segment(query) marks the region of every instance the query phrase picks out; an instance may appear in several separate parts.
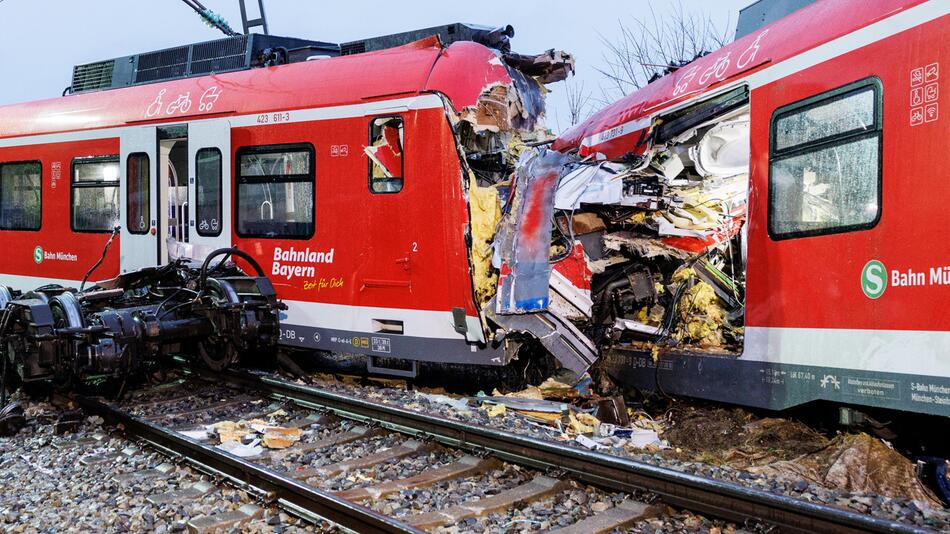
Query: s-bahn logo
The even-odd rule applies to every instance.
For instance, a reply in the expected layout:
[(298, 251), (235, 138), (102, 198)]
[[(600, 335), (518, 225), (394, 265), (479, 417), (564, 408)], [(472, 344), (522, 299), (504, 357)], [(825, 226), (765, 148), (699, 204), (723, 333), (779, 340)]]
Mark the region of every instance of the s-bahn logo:
[(36, 264), (41, 264), (44, 258), (44, 252), (41, 246), (35, 246), (33, 253), (33, 259)]
[(861, 286), (864, 293), (869, 299), (877, 299), (882, 296), (888, 284), (888, 278), (887, 271), (883, 263), (877, 260), (870, 260), (864, 267), (862, 271), (861, 282)]

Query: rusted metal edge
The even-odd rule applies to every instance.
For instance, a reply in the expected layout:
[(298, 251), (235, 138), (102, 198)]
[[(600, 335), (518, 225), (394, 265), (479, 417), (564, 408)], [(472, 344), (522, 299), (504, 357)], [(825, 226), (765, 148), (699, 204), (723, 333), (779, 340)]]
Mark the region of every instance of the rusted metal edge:
[(325, 408), (347, 418), (374, 422), (398, 431), (427, 436), (449, 445), (476, 452), (485, 451), (507, 461), (543, 470), (560, 470), (577, 479), (617, 491), (646, 491), (656, 494), (667, 504), (745, 525), (751, 522), (761, 522), (777, 527), (782, 532), (809, 534), (820, 532), (865, 533), (926, 533), (935, 531), (763, 491), (723, 481), (706, 478), (624, 458), (581, 449), (489, 428), (373, 402), (325, 390), (243, 372), (231, 372), (213, 374), (215, 380), (224, 380), (266, 392), (277, 398), (287, 399), (308, 406)]
[(264, 494), (272, 495), (292, 510), (296, 509), (310, 515), (319, 517), (357, 532), (418, 533), (422, 531), (360, 505), (343, 499), (211, 446), (203, 444), (148, 421), (125, 413), (93, 398), (77, 396), (73, 399), (88, 413), (100, 416), (109, 423), (122, 426), (125, 432), (143, 440), (162, 453), (179, 457), (202, 471), (219, 473), (258, 489)]

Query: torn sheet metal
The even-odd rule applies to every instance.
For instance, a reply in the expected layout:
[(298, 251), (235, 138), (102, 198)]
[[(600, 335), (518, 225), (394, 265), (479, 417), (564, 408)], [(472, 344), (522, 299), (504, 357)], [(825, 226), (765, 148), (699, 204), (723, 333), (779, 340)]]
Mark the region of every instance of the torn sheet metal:
[(496, 312), (500, 314), (525, 313), (546, 310), (549, 300), (548, 291), (551, 269), (549, 261), (555, 187), (568, 157), (557, 152), (542, 149), (526, 153), (517, 175), (512, 209), (502, 223), (504, 230), (502, 234), (506, 241), (510, 239), (510, 246), (503, 246), (500, 250), (500, 274)]
[(576, 242), (570, 254), (554, 265), (550, 281), (551, 291), (550, 295), (551, 299), (550, 303), (553, 311), (571, 320), (582, 320), (590, 318), (592, 310), (591, 285), (592, 272), (589, 266), (581, 242)]
[(617, 318), (615, 321), (614, 328), (618, 330), (628, 330), (633, 332), (655, 336), (661, 335), (663, 331), (659, 326), (653, 326), (629, 319)]
[(575, 61), (573, 55), (563, 51), (552, 50), (536, 55), (526, 55), (510, 53), (504, 55), (504, 60), (508, 65), (517, 69), (527, 75), (534, 77), (539, 83), (546, 84), (562, 81), (574, 73)]
[(567, 319), (547, 311), (534, 313), (502, 315), (492, 313), (494, 308), (490, 304), (487, 310), (491, 319), (508, 332), (525, 333), (536, 337), (554, 358), (564, 367), (572, 371), (579, 376), (583, 375), (598, 358), (598, 352), (595, 344)]
[(578, 209), (582, 203), (593, 204), (619, 204), (623, 198), (625, 173), (622, 165), (604, 162), (596, 164), (586, 164), (577, 166), (558, 181), (555, 196), (555, 209), (572, 211)]
[(476, 396), (469, 399), (482, 403), (500, 404), (514, 410), (535, 412), (554, 413), (561, 414), (569, 411), (569, 405), (565, 403), (547, 400), (508, 396)]

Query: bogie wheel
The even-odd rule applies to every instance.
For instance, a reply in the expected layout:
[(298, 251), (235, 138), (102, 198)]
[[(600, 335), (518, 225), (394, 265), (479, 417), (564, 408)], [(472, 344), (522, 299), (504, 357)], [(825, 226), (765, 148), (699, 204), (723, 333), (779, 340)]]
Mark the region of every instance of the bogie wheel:
[[(197, 343), (199, 354), (204, 364), (213, 371), (221, 371), (236, 363), (239, 359), (238, 351), (230, 341), (215, 333)], [(216, 305), (226, 305), (235, 303), (239, 300), (232, 286), (216, 279), (207, 279), (205, 289), (207, 295), (213, 300)]]

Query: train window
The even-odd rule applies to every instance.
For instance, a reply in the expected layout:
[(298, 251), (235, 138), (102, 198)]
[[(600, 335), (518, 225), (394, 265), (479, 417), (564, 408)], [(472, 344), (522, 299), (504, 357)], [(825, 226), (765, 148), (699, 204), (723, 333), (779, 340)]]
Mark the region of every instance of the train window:
[(403, 119), (399, 117), (378, 117), (371, 120), (370, 127), (369, 145), (364, 150), (369, 160), (369, 182), (370, 190), (374, 193), (396, 193), (402, 190), (404, 182), (403, 173), (403, 150), (404, 136)]
[(308, 238), (314, 234), (314, 198), (315, 154), (313, 146), (308, 144), (244, 147), (237, 151), (237, 195), (236, 232), (243, 237), (275, 237)]
[(0, 230), (39, 230), (41, 226), (42, 170), (40, 162), (19, 162), (0, 164)]
[(875, 226), (881, 215), (882, 91), (880, 80), (872, 77), (778, 109), (772, 118), (770, 151), (768, 224), (770, 236), (776, 240), (861, 230)]
[(126, 223), (129, 232), (133, 234), (146, 234), (150, 229), (150, 160), (148, 155), (144, 153), (136, 153), (128, 155), (127, 162), (127, 196), (126, 203), (127, 219)]
[(221, 234), (222, 228), (222, 155), (220, 150), (216, 148), (202, 148), (196, 154), (196, 211), (197, 233), (202, 236), (217, 236)]
[(111, 232), (119, 220), (119, 156), (98, 156), (72, 159), (71, 197), (71, 229), (80, 232)]

